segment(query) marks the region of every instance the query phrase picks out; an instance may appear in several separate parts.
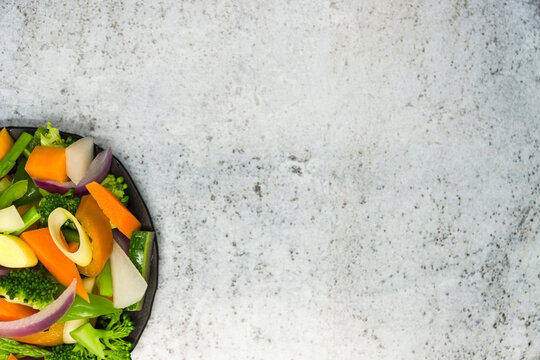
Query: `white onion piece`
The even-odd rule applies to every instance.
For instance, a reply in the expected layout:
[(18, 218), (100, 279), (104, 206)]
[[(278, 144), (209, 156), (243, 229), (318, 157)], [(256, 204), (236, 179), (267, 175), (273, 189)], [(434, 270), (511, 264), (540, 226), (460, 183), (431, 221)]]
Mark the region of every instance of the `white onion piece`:
[[(63, 208), (57, 208), (51, 212), (48, 219), (48, 226), (50, 234), (57, 247), (71, 260), (76, 264), (80, 266), (87, 266), (92, 260), (92, 251), (89, 239), (78, 220), (67, 210)], [(73, 221), (75, 223), (79, 236), (79, 247), (77, 251), (73, 253), (67, 250), (64, 246), (64, 242), (62, 238), (61, 227), (68, 219)]]
[(42, 310), (35, 314), (25, 318), (17, 320), (0, 322), (0, 337), (15, 338), (29, 336), (43, 331), (47, 329), (59, 320), (68, 310), (72, 304), (75, 298), (76, 280), (74, 279), (66, 290), (53, 302)]
[(0, 210), (0, 232), (10, 232), (18, 230), (24, 226), (24, 222), (18, 212), (15, 206), (12, 205), (8, 207)]
[(95, 289), (96, 289), (96, 278), (94, 277), (86, 277), (82, 279), (83, 286), (88, 294), (93, 294)]
[(113, 299), (114, 307), (122, 309), (138, 302), (143, 298), (147, 288), (147, 284), (145, 280), (134, 265), (129, 258), (118, 244), (115, 241), (113, 245), (113, 250), (109, 260), (110, 260), (113, 294)]
[(94, 143), (92, 137), (86, 137), (78, 140), (66, 148), (65, 152), (66, 158), (66, 171), (68, 176), (75, 185), (78, 185), (86, 174), (93, 159), (93, 149)]
[(66, 344), (75, 344), (76, 340), (70, 335), (71, 331), (72, 331), (89, 322), (89, 318), (84, 318), (86, 319), (79, 319), (67, 321), (64, 323), (63, 334), (63, 342)]

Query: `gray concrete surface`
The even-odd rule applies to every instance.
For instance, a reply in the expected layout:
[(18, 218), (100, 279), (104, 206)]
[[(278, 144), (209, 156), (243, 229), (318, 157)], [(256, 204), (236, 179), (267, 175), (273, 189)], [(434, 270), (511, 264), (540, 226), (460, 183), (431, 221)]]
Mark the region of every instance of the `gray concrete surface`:
[(540, 1), (423, 0), (419, 1), (368, 0), (364, 1), (0, 1), (0, 117), (2, 125), (37, 125), (49, 120), (62, 129), (94, 136), (99, 144), (111, 146), (135, 178), (155, 220), (160, 242), (160, 284), (152, 317), (133, 359), (538, 359), (540, 352), (540, 237)]

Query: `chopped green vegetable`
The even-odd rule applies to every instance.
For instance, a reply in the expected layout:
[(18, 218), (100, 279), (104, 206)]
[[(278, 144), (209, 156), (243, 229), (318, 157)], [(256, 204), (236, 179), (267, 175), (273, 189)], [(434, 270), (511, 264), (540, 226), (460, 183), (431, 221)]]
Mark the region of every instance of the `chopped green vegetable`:
[(80, 239), (79, 234), (77, 230), (74, 230), (65, 226), (62, 226), (61, 229), (62, 233), (64, 237), (67, 242), (80, 242)]
[(21, 180), (14, 183), (5, 190), (0, 194), (0, 209), (3, 209), (12, 205), (13, 202), (21, 198), (27, 192), (28, 182), (27, 180)]
[(90, 352), (100, 359), (121, 360), (131, 360), (130, 351), (132, 344), (124, 339), (131, 333), (134, 328), (134, 324), (126, 314), (118, 313), (103, 316), (98, 319), (98, 325), (105, 327), (102, 329), (96, 329), (90, 323), (86, 323), (70, 333), (73, 338)]
[[(39, 212), (41, 216), (41, 225), (45, 227), (48, 223), (48, 217), (52, 211), (59, 207), (63, 208), (69, 211), (70, 213), (75, 214), (76, 211), (80, 203), (80, 198), (74, 195), (74, 189), (70, 189), (66, 194), (62, 195), (56, 193), (52, 193), (46, 196), (40, 201), (39, 206)], [(72, 222), (68, 222), (66, 225), (72, 229), (76, 229), (74, 224)]]
[(0, 193), (7, 189), (11, 184), (12, 183), (8, 177), (3, 177), (0, 181)]
[(77, 344), (71, 345), (63, 345), (46, 348), (38, 346), (21, 343), (14, 340), (0, 337), (0, 360), (8, 360), (10, 354), (14, 354), (18, 358), (26, 357), (43, 358), (46, 360), (95, 360), (96, 357), (88, 352), (85, 348)]
[(41, 145), (41, 135), (43, 135), (47, 133), (47, 129), (43, 126), (39, 126), (34, 133), (30, 141), (24, 150), (24, 154), (27, 158), (35, 147)]
[(57, 283), (52, 281), (45, 270), (41, 267), (36, 270), (32, 270), (28, 268), (17, 270), (12, 270), (6, 275), (0, 278), (0, 295), (12, 301), (22, 303), (33, 307), (33, 308), (41, 310), (54, 301), (58, 288)]
[(31, 203), (38, 200), (42, 198), (42, 196), (38, 188), (25, 170), (26, 160), (23, 156), (19, 162), (13, 180), (15, 182), (22, 180), (27, 180), (28, 182), (27, 191), (21, 198), (14, 202), (14, 205), (18, 207), (25, 204)]
[(113, 295), (112, 285), (112, 281), (110, 265), (109, 261), (107, 261), (100, 274), (97, 276), (96, 281), (99, 291), (102, 296), (108, 297), (112, 297)]
[[(151, 260), (154, 236), (154, 232), (148, 231), (134, 231), (131, 236), (130, 242), (129, 255), (130, 259), (146, 281), (148, 282), (150, 271)], [(140, 311), (142, 308), (144, 298), (138, 302), (128, 307), (127, 310), (132, 311)]]
[(56, 128), (52, 128), (51, 122), (47, 122), (47, 132), (40, 135), (41, 141), (41, 145), (43, 146), (66, 147), (73, 143), (73, 138), (69, 137), (63, 140), (60, 135), (60, 131)]
[(101, 185), (111, 192), (117, 199), (121, 201), (121, 203), (127, 206), (129, 200), (129, 196), (125, 194), (125, 192), (128, 186), (124, 181), (124, 178), (120, 176), (118, 177), (112, 174), (108, 174), (105, 179), (101, 183)]
[(0, 161), (0, 177), (3, 177), (8, 174), (15, 165), (17, 160), (33, 137), (29, 133), (23, 132), (19, 137), (12, 147), (4, 157)]
[(73, 143), (73, 140), (70, 136), (65, 139), (61, 139), (60, 132), (57, 128), (52, 127), (51, 122), (47, 122), (47, 127), (39, 126), (36, 130), (31, 140), (28, 144), (24, 150), (24, 154), (28, 157), (29, 155), (36, 146), (45, 146), (62, 147), (66, 147)]
[(105, 298), (105, 297), (89, 293), (88, 295), (90, 302), (87, 302), (79, 296), (76, 296), (74, 301), (67, 313), (58, 321), (61, 322), (80, 319), (93, 318), (113, 313), (120, 313), (123, 311), (114, 307), (113, 302)]
[(41, 217), (38, 211), (34, 205), (32, 208), (28, 210), (25, 214), (22, 215), (22, 219), (24, 223), (24, 226), (20, 229), (14, 232), (12, 232), (12, 235), (16, 235), (17, 236), (27, 229), (37, 221), (41, 218)]
[(0, 337), (0, 360), (7, 360), (10, 354), (12, 354), (19, 358), (27, 356), (32, 357), (38, 358), (45, 357), (49, 356), (52, 352), (47, 349), (32, 345), (23, 344), (11, 339), (8, 339)]

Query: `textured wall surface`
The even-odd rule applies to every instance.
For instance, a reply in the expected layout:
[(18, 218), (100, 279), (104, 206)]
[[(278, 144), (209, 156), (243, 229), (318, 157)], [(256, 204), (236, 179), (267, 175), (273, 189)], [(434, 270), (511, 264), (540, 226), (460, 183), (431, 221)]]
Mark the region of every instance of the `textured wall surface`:
[(0, 1), (0, 125), (42, 124), (48, 119), (61, 129), (94, 136), (99, 144), (110, 146), (134, 176), (154, 218), (159, 237), (160, 283), (152, 316), (133, 359), (485, 359), (538, 359), (540, 352), (540, 8), (539, 0), (295, 1), (4, 1)]

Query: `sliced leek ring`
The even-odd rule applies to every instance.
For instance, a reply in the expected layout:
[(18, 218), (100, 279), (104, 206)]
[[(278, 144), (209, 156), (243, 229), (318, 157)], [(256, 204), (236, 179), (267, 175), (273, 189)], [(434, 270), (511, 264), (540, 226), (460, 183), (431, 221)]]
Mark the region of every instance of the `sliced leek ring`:
[[(56, 245), (62, 252), (65, 255), (76, 264), (80, 266), (88, 266), (92, 260), (92, 251), (90, 241), (78, 220), (68, 210), (59, 207), (51, 212), (48, 219), (48, 225), (50, 234)], [(67, 250), (64, 246), (65, 241), (62, 240), (61, 228), (67, 219), (69, 219), (75, 223), (79, 236), (79, 247), (77, 251), (73, 253)]]

